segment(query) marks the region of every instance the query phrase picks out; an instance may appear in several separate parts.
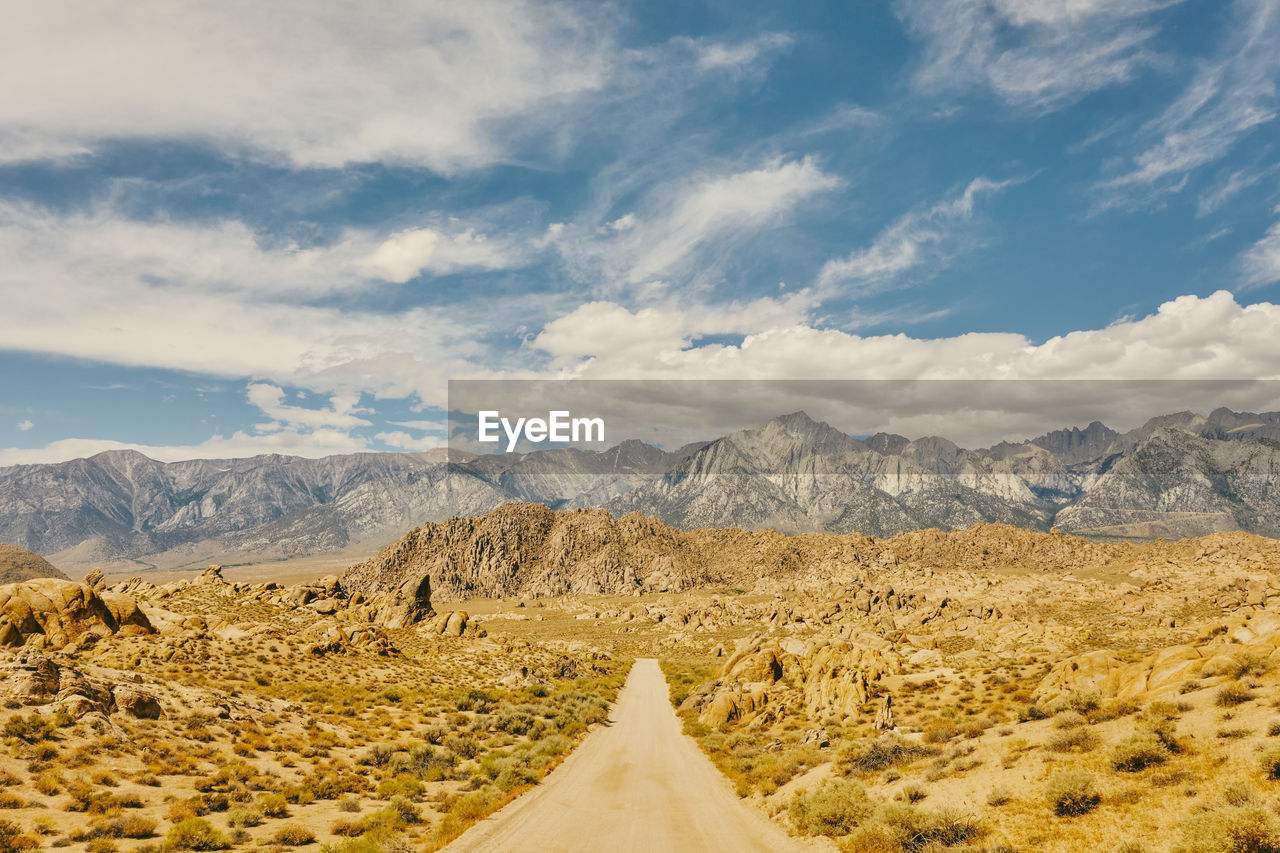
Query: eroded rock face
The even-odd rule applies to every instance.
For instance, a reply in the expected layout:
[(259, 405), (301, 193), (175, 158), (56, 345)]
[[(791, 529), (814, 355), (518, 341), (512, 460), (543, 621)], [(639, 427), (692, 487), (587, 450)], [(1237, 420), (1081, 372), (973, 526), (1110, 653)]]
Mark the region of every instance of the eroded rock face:
[(37, 641), (48, 648), (59, 649), (88, 635), (102, 637), (122, 631), (134, 633), (154, 633), (152, 625), (132, 597), (111, 593), (99, 593), (87, 585), (65, 580), (45, 578), (0, 586), (0, 645), (15, 646)]
[(829, 715), (846, 716), (862, 714), (882, 678), (900, 669), (898, 654), (887, 647), (839, 640), (821, 639), (800, 643), (791, 638), (775, 639), (757, 634), (740, 642), (725, 662), (716, 681), (699, 687), (690, 693), (681, 709), (699, 709), (699, 719), (707, 725), (720, 727), (736, 722), (747, 723), (773, 701), (779, 704), (803, 704), (811, 718), (818, 719)]
[(1100, 698), (1145, 699), (1168, 697), (1177, 694), (1184, 683), (1194, 681), (1200, 686), (1210, 686), (1226, 679), (1249, 661), (1265, 662), (1269, 667), (1280, 663), (1280, 613), (1265, 611), (1248, 614), (1248, 619), (1236, 618), (1234, 627), (1194, 643), (1179, 644), (1160, 649), (1136, 660), (1126, 661), (1111, 650), (1099, 650), (1067, 658), (1054, 666), (1041, 682), (1033, 695), (1034, 701), (1047, 703), (1071, 693), (1096, 693)]
[(321, 656), (362, 651), (380, 655), (398, 654), (386, 632), (382, 627), (374, 624), (350, 625), (342, 625), (335, 621), (325, 621), (317, 623), (306, 630), (301, 638), (309, 643), (305, 648), (305, 653), (314, 656)]
[(76, 720), (90, 714), (108, 715), (117, 712), (139, 719), (157, 719), (164, 715), (159, 699), (141, 685), (126, 683), (113, 683), (89, 677), (76, 668), (60, 664), (37, 648), (22, 649), (8, 666), (3, 683), (5, 699), (29, 706), (51, 706), (55, 711), (63, 710)]
[(437, 613), (424, 623), (421, 630), (427, 633), (432, 633), (455, 637), (470, 636), (478, 636), (482, 637), (486, 635), (485, 629), (471, 620), (467, 612), (459, 610)]

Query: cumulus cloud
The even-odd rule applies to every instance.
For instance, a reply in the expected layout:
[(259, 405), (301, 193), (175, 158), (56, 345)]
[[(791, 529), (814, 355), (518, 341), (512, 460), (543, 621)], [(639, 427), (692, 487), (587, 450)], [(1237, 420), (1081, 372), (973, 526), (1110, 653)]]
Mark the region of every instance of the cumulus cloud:
[(310, 429), (328, 428), (346, 430), (372, 425), (370, 421), (354, 414), (359, 397), (350, 393), (332, 395), (328, 409), (313, 409), (284, 403), (285, 392), (282, 388), (265, 383), (251, 383), (247, 389), (246, 396), (249, 402), (257, 407), (278, 426), (285, 425)]
[(439, 435), (432, 435), (416, 437), (404, 431), (378, 432), (375, 437), (387, 446), (398, 450), (415, 451), (428, 451), (446, 446), (446, 442)]
[(34, 428), (34, 423), (28, 419), (24, 419), (16, 424), (16, 428), (20, 431), (29, 431)]
[(140, 4), (126, 0), (52, 0), (9, 8), (0, 32), (0, 150), (10, 159), (62, 156), (93, 149), (100, 141), (132, 138), (198, 140), (304, 166), (333, 167), (355, 162), (386, 161), (412, 163), (445, 172), (490, 164), (506, 158), (522, 133), (550, 122), (557, 109), (605, 86), (611, 52), (609, 32), (580, 7), (557, 2), (402, 0), (371, 7), (346, 0)]
[(1090, 93), (1131, 79), (1160, 60), (1149, 44), (1157, 30), (1145, 20), (1150, 12), (1172, 4), (1166, 0), (907, 0), (900, 0), (896, 9), (910, 31), (923, 45), (923, 58), (914, 81), (926, 91), (953, 91), (983, 87), (1011, 105), (1041, 110), (1058, 109)]
[(331, 245), (314, 248), (268, 242), (237, 221), (210, 223), (140, 222), (121, 218), (108, 209), (71, 213), (0, 202), (0, 288), (7, 294), (5, 311), (0, 313), (0, 347), (136, 366), (169, 368), (235, 378), (250, 377), (322, 391), (360, 389), (372, 392), (439, 397), (447, 373), (466, 369), (465, 358), (475, 351), (474, 334), (437, 309), (413, 308), (393, 313), (331, 305), (324, 298), (388, 287), (423, 270), (436, 274), (461, 269), (489, 269), (523, 249), (468, 233), (439, 236), (433, 254), (383, 251), (405, 236), (352, 231)]
[[(1165, 303), (1149, 316), (1118, 321), (1101, 329), (1075, 331), (1037, 344), (1016, 333), (971, 333), (935, 339), (914, 338), (903, 334), (868, 336), (814, 327), (803, 322), (779, 323), (777, 313), (742, 311), (730, 318), (712, 318), (704, 325), (698, 312), (650, 309), (635, 314), (610, 303), (593, 303), (549, 324), (533, 345), (549, 354), (566, 374), (579, 378), (842, 379), (1280, 379), (1280, 339), (1273, 333), (1280, 321), (1280, 306), (1271, 303), (1239, 304), (1230, 292), (1220, 291), (1206, 297), (1186, 295)], [(698, 336), (721, 333), (729, 327), (745, 335), (740, 344), (693, 345)], [(639, 344), (641, 335), (655, 334), (656, 344), (647, 349)]]
[(1115, 192), (1173, 192), (1181, 189), (1189, 173), (1224, 156), (1239, 140), (1257, 128), (1274, 120), (1278, 109), (1276, 79), (1280, 71), (1280, 0), (1240, 0), (1235, 4), (1236, 26), (1231, 28), (1232, 35), (1218, 59), (1201, 65), (1180, 97), (1141, 130), (1137, 141), (1141, 150), (1126, 163), (1123, 171), (1103, 183), (1103, 188)]
[(841, 258), (829, 260), (819, 272), (818, 287), (826, 293), (839, 286), (847, 292), (865, 294), (890, 288), (899, 277), (911, 270), (924, 265), (934, 272), (943, 265), (950, 256), (966, 249), (964, 225), (973, 217), (975, 200), (981, 195), (1000, 191), (1009, 185), (1010, 181), (997, 182), (977, 177), (957, 196), (937, 203), (927, 208), (906, 214), (881, 232), (869, 246)]

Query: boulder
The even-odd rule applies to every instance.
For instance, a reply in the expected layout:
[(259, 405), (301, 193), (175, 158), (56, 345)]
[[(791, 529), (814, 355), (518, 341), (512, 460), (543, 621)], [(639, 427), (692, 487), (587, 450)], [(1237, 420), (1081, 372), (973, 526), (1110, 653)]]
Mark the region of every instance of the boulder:
[(116, 706), (120, 711), (138, 719), (159, 719), (162, 715), (162, 709), (159, 700), (154, 696), (133, 685), (119, 685), (113, 691), (113, 695)]
[(50, 649), (59, 649), (85, 636), (100, 637), (125, 629), (133, 633), (154, 633), (154, 628), (133, 599), (111, 593), (106, 593), (106, 598), (88, 585), (66, 580), (47, 578), (0, 586), (0, 641), (8, 645), (18, 645), (19, 636), (24, 644), (35, 639)]

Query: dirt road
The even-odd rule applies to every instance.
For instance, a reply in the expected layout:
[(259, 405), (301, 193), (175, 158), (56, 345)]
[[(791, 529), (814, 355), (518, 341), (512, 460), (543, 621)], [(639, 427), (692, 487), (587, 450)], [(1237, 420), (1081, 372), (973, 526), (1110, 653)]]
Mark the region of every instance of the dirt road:
[(636, 660), (611, 716), (610, 724), (594, 731), (542, 784), (475, 826), (446, 848), (446, 853), (744, 853), (786, 853), (800, 849), (780, 829), (735, 796), (728, 782), (690, 739), (684, 735), (669, 700), (666, 681), (655, 659)]

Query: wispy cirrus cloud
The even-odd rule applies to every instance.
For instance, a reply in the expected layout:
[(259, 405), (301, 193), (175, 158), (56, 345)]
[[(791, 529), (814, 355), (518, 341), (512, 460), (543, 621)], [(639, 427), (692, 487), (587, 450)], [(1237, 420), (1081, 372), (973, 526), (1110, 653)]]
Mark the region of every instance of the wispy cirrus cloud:
[(1247, 290), (1280, 282), (1280, 221), (1271, 225), (1267, 232), (1242, 255), (1240, 261), (1243, 280)]
[(976, 202), (980, 196), (1000, 192), (1014, 181), (994, 181), (980, 176), (972, 181), (958, 195), (904, 215), (880, 232), (869, 246), (825, 263), (817, 278), (818, 292), (828, 296), (838, 289), (846, 295), (865, 295), (898, 287), (904, 275), (921, 268), (926, 276), (937, 271), (954, 255), (972, 249), (981, 239), (967, 227), (973, 216)]
[(842, 179), (823, 170), (813, 157), (796, 159), (775, 158), (747, 170), (696, 175), (660, 184), (642, 199), (637, 210), (629, 211), (604, 223), (588, 220), (563, 230), (553, 238), (565, 258), (580, 275), (631, 285), (686, 273), (692, 263), (705, 261), (704, 251), (728, 252), (761, 232), (782, 224), (797, 206), (813, 196), (840, 187)]
[(1276, 83), (1280, 73), (1280, 0), (1236, 0), (1234, 12), (1236, 21), (1217, 59), (1201, 63), (1186, 89), (1172, 104), (1138, 131), (1135, 141), (1139, 151), (1127, 159), (1119, 173), (1103, 181), (1099, 188), (1110, 197), (1110, 204), (1121, 203), (1135, 197), (1145, 199), (1181, 190), (1190, 173), (1225, 156), (1240, 140), (1258, 128), (1274, 121), (1280, 109)]
[(918, 88), (931, 92), (948, 92), (985, 89), (1012, 106), (1051, 111), (1071, 103), (1088, 94), (1133, 79), (1139, 72), (1162, 61), (1151, 44), (1158, 28), (1148, 20), (1150, 13), (1173, 4), (1167, 0), (963, 0), (899, 0), (896, 10), (912, 34), (923, 44), (923, 58), (913, 80)]

